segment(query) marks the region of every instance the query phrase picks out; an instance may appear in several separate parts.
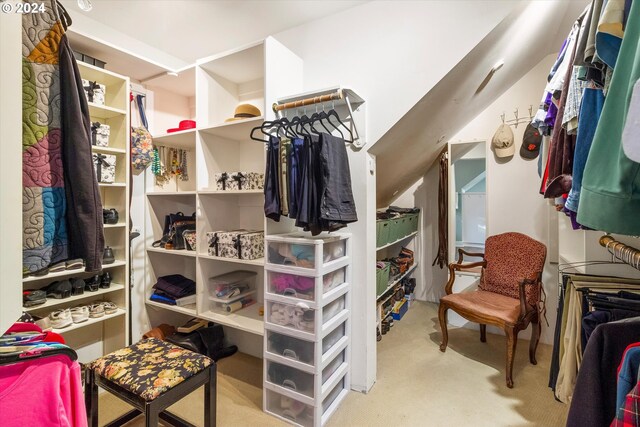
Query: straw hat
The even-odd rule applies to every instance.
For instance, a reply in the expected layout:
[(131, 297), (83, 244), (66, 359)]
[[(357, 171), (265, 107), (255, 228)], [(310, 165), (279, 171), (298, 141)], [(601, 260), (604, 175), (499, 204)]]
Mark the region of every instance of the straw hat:
[(236, 107), (234, 113), (234, 117), (226, 119), (225, 122), (230, 122), (249, 118), (262, 116), (260, 110), (256, 107), (250, 104), (241, 104)]

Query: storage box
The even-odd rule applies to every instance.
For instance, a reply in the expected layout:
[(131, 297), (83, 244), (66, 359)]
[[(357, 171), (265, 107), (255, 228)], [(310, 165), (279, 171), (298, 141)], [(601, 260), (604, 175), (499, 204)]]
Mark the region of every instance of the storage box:
[(92, 145), (97, 146), (104, 147), (108, 147), (109, 143), (110, 131), (110, 126), (99, 122), (94, 122), (91, 124), (92, 140)]
[(409, 306), (407, 300), (403, 298), (403, 300), (396, 303), (393, 308), (392, 311), (392, 316), (394, 320), (401, 320), (408, 310)]
[(216, 183), (216, 189), (220, 191), (237, 190), (258, 190), (264, 188), (264, 173), (252, 172), (222, 172), (214, 174), (214, 179)]
[(385, 291), (389, 284), (390, 270), (390, 263), (384, 263), (387, 265), (383, 268), (376, 268), (376, 295), (379, 297)]
[(381, 247), (385, 245), (390, 241), (389, 239), (391, 224), (391, 220), (387, 219), (381, 219), (376, 221), (376, 246)]
[(82, 78), (82, 82), (85, 94), (87, 98), (88, 102), (93, 103), (99, 105), (105, 105), (106, 85), (98, 83), (94, 81), (90, 81)]
[(227, 258), (233, 258), (250, 260), (264, 257), (264, 231), (257, 231), (237, 230), (235, 231), (225, 231), (207, 232), (206, 235), (209, 246), (208, 251), (209, 255)]
[(321, 276), (313, 277), (306, 275), (270, 270), (274, 267), (269, 267), (266, 271), (267, 294), (290, 297), (293, 303), (300, 302), (318, 302), (322, 300), (322, 296), (346, 282), (346, 267), (342, 267), (334, 271), (330, 271)]
[(207, 285), (211, 311), (223, 314), (229, 314), (237, 311), (245, 307), (251, 301), (255, 302), (255, 281), (257, 276), (256, 272), (241, 270), (209, 278)]
[(115, 183), (116, 163), (116, 155), (105, 155), (98, 153), (93, 153), (93, 164), (97, 179), (98, 183)]

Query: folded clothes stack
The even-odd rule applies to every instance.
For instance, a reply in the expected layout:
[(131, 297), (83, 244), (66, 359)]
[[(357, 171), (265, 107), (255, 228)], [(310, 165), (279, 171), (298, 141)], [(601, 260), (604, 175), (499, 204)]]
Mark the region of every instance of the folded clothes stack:
[(196, 285), (194, 281), (178, 274), (159, 277), (157, 283), (153, 286), (154, 292), (150, 298), (153, 301), (171, 305), (184, 305), (196, 303), (195, 302)]

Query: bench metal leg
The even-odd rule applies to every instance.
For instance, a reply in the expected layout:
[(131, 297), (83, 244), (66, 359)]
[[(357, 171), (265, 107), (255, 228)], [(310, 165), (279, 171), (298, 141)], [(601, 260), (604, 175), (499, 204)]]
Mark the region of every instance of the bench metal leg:
[(85, 373), (85, 402), (87, 417), (88, 427), (98, 427), (98, 386), (95, 380), (95, 372), (91, 369), (87, 369)]
[(136, 409), (134, 409), (105, 425), (104, 427), (119, 427), (127, 423), (136, 418), (142, 414), (142, 412)]
[(159, 412), (155, 406), (156, 405), (148, 404), (145, 407), (145, 427), (157, 427), (159, 423)]
[(208, 382), (205, 386), (204, 393), (205, 397), (204, 413), (205, 427), (216, 427), (217, 403), (217, 366), (214, 364), (209, 367), (209, 378)]

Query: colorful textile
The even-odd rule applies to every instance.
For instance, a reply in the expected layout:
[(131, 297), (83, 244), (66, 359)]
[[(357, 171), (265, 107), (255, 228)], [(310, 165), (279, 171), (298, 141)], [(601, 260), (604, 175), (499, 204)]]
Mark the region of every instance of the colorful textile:
[(620, 410), (620, 415), (611, 422), (611, 427), (640, 427), (640, 380), (626, 397), (624, 405)]
[(210, 358), (154, 338), (150, 338), (109, 354), (92, 362), (88, 367), (104, 378), (126, 389), (147, 401), (151, 401), (172, 388), (210, 366), (214, 362)]
[(45, 13), (24, 15), (23, 22), (23, 189), (23, 267), (31, 272), (45, 268), (51, 264), (68, 258), (68, 239), (66, 227), (66, 208), (65, 185), (62, 156), (61, 105), (60, 78), (58, 55), (60, 41), (64, 32), (63, 28), (58, 19), (56, 10), (52, 8)]

